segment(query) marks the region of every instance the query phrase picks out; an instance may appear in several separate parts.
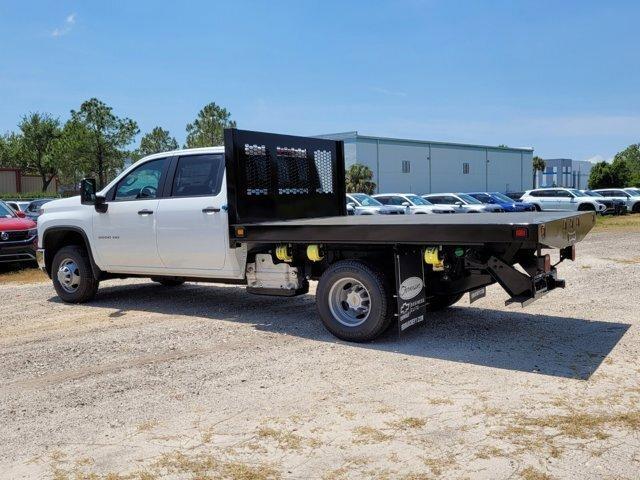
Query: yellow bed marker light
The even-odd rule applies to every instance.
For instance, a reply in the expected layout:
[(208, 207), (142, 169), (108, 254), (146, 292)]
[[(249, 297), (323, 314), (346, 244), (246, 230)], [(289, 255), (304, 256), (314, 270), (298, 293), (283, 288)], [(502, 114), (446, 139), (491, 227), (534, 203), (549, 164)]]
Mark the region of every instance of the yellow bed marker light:
[(289, 249), (287, 245), (278, 245), (276, 248), (276, 258), (281, 261), (287, 262), (291, 262), (292, 258), (289, 252)]
[(438, 247), (429, 247), (425, 249), (424, 256), (425, 263), (433, 266), (433, 271), (439, 271), (444, 269), (444, 265), (442, 261), (439, 257), (439, 252)]
[(316, 262), (321, 261), (324, 257), (321, 253), (320, 246), (318, 245), (308, 245), (307, 250), (307, 256), (311, 261)]

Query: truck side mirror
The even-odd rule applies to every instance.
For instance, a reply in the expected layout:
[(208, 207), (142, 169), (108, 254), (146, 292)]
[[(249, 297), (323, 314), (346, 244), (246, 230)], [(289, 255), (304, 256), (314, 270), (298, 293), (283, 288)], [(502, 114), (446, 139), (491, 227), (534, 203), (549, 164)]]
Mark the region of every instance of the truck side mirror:
[(95, 179), (87, 179), (89, 178), (81, 180), (81, 204), (86, 205), (94, 205), (97, 212), (104, 213), (108, 210), (108, 205), (104, 196), (96, 194), (96, 183)]
[(17, 217), (22, 218), (26, 218), (26, 214), (22, 211), (19, 211), (19, 210), (15, 212), (17, 216)]
[(464, 203), (460, 201), (456, 201), (455, 204), (456, 206), (461, 207), (463, 204)]
[(348, 202), (347, 205), (353, 208), (357, 207), (355, 206), (357, 205), (353, 202)]
[(412, 205), (408, 202), (406, 201), (402, 203), (402, 206), (406, 207), (410, 207)]

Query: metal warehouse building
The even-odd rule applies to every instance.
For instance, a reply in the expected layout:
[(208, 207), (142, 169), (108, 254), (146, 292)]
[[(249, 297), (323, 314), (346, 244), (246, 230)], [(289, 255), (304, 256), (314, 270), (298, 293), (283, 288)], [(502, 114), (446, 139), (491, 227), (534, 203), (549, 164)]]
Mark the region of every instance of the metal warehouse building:
[(403, 139), (368, 136), (361, 135), (354, 131), (341, 133), (321, 135), (319, 137), (345, 141), (346, 168), (355, 163), (366, 165), (373, 171), (378, 192), (409, 192), (418, 193), (488, 191), (522, 191), (533, 187), (532, 148), (515, 148)]

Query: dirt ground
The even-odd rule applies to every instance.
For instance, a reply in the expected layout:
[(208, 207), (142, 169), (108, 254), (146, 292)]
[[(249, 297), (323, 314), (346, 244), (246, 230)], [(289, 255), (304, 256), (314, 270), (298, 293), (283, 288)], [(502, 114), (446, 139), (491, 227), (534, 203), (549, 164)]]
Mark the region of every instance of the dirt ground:
[(49, 283), (0, 282), (0, 478), (110, 479), (205, 478), (261, 479), (426, 478), (514, 479), (636, 479), (640, 470), (640, 232), (611, 228), (594, 233), (579, 246), (577, 262), (560, 265), (568, 288), (554, 292), (525, 309), (503, 306), (507, 295), (497, 286), (490, 287), (486, 298), (470, 306), (467, 299), (445, 312), (432, 315), (428, 324), (401, 338), (391, 334), (371, 344), (359, 345), (338, 341), (324, 330), (316, 314), (313, 295), (289, 299), (248, 296), (241, 287), (190, 284), (171, 290), (143, 280), (104, 282), (96, 300), (86, 305), (61, 304)]

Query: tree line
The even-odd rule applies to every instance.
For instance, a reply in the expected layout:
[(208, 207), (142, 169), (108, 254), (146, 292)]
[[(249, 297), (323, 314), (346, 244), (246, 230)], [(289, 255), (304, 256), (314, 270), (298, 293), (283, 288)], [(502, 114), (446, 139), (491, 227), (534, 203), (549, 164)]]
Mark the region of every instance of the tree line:
[[(78, 110), (71, 110), (69, 119), (64, 123), (48, 113), (33, 112), (23, 116), (17, 126), (17, 130), (0, 135), (0, 168), (19, 168), (23, 173), (39, 175), (42, 181), (42, 192), (46, 191), (53, 179), (57, 177), (62, 183), (77, 184), (83, 177), (96, 177), (100, 189), (123, 167), (126, 158), (135, 160), (150, 154), (177, 149), (179, 144), (167, 129), (157, 126), (142, 136), (137, 148), (129, 149), (140, 132), (137, 122), (129, 118), (119, 116), (114, 113), (113, 108), (96, 98), (91, 98), (81, 104)], [(192, 148), (223, 145), (223, 128), (236, 126), (228, 110), (212, 102), (203, 107), (192, 122), (186, 125), (186, 140), (183, 148)]]
[(591, 170), (589, 181), (589, 188), (607, 188), (640, 187), (640, 144), (633, 144), (615, 155), (613, 161), (610, 163), (604, 161), (596, 163)]

